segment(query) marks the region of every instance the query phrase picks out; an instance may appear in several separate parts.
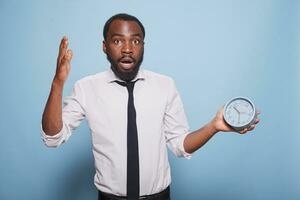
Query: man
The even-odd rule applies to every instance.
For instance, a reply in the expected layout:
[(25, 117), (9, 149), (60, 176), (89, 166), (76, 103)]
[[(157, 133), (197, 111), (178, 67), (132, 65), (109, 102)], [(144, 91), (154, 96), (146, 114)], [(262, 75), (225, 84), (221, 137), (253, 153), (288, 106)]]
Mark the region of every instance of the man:
[[(219, 131), (234, 131), (223, 121), (223, 108), (219, 110), (210, 123), (193, 132), (189, 132), (188, 125), (181, 100), (173, 80), (169, 77), (141, 69), (140, 66), (143, 60), (145, 31), (141, 22), (133, 16), (125, 14), (119, 14), (112, 17), (106, 22), (103, 32), (103, 50), (111, 65), (107, 71), (86, 77), (76, 82), (72, 95), (66, 98), (62, 110), (62, 97), (63, 87), (71, 67), (72, 52), (68, 47), (68, 40), (65, 36), (61, 42), (57, 62), (57, 66), (50, 93), (42, 118), (42, 133), (43, 139), (47, 146), (56, 147), (67, 141), (74, 129), (79, 126), (81, 121), (86, 117), (92, 133), (93, 149), (96, 171), (94, 182), (99, 192), (99, 199), (170, 199), (169, 188), (171, 181), (169, 164), (166, 146), (170, 148), (175, 155), (189, 158), (193, 152), (197, 150)], [(254, 129), (255, 125), (239, 132), (243, 134)]]

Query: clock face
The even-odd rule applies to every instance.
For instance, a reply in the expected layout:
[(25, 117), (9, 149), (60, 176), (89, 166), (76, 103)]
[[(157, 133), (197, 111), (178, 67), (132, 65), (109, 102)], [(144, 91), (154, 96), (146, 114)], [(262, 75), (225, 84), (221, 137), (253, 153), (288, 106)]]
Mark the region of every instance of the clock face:
[(242, 128), (246, 127), (251, 125), (251, 122), (253, 122), (256, 113), (254, 104), (247, 98), (243, 97), (236, 97), (230, 101), (225, 105), (224, 114), (224, 118), (227, 123), (233, 127)]

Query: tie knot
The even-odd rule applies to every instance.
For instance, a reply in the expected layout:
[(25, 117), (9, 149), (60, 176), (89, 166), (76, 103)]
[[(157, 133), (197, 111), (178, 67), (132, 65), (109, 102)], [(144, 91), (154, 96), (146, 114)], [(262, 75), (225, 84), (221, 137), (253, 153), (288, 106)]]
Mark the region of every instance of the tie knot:
[(133, 90), (134, 86), (136, 82), (136, 81), (129, 82), (115, 81), (116, 83), (127, 88), (129, 90)]

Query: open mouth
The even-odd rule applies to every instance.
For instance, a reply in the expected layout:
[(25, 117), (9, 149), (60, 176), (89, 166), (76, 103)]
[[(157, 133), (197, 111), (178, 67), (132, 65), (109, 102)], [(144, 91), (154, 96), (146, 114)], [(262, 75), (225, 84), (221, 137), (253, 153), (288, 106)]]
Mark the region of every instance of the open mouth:
[(133, 64), (135, 63), (133, 58), (129, 57), (124, 57), (120, 59), (119, 62), (123, 69), (128, 70), (126, 69), (131, 69)]

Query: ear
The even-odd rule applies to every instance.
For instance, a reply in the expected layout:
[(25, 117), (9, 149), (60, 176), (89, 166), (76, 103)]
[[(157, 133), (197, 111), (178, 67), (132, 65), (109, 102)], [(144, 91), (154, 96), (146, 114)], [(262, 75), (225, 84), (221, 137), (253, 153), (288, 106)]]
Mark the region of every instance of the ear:
[(106, 54), (107, 52), (106, 44), (105, 40), (103, 40), (102, 45), (103, 52)]

